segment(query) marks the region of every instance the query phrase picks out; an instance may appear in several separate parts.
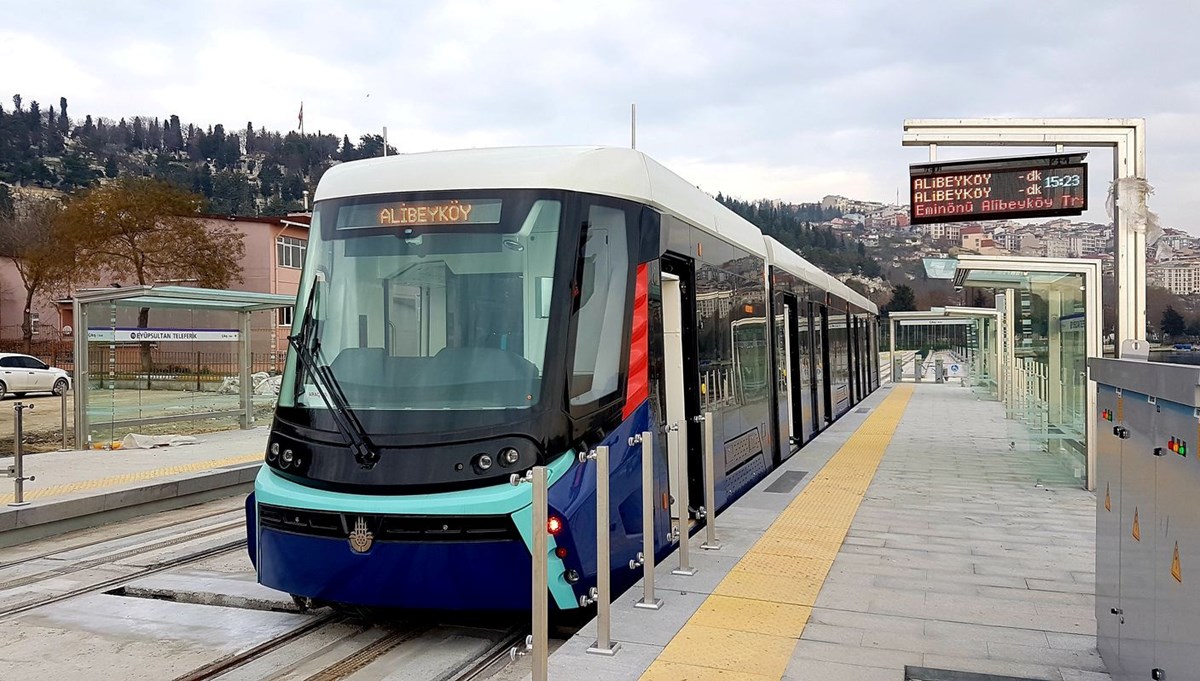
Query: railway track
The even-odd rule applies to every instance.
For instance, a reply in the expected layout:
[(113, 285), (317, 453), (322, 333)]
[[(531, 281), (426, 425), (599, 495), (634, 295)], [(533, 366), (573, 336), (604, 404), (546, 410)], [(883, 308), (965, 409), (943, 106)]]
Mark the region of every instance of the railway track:
[(44, 570), (5, 581), (0, 582), (0, 592), (71, 574), (106, 565), (117, 563), (123, 560), (201, 540), (216, 535), (244, 527), (244, 521), (239, 519), (148, 542), (135, 546), (107, 552), (103, 552), (99, 555), (58, 566), (49, 566)]
[(107, 544), (119, 544), (124, 541), (143, 535), (149, 535), (169, 530), (176, 530), (220, 516), (241, 517), (242, 510), (238, 508), (221, 510), (189, 518), (185, 520), (133, 531), (74, 544), (67, 540), (64, 547), (62, 539), (54, 538), (56, 544), (55, 549), (7, 561), (0, 561), (0, 571), (41, 560), (49, 559)]
[[(444, 643), (457, 628), (425, 623), (393, 626), (356, 622), (347, 616), (330, 612), (317, 615), (309, 622), (248, 649), (219, 659), (205, 666), (177, 677), (173, 681), (339, 681), (355, 678), (360, 671), (375, 679), (382, 670), (371, 667), (407, 659), (410, 665), (414, 658), (437, 647), (439, 662), (422, 661), (422, 668), (412, 678), (424, 681), (476, 681), (509, 661), (509, 649), (525, 639), (525, 631), (516, 629), (469, 629), (471, 635), (488, 637), (483, 647), (460, 646), (463, 650), (446, 652)], [(336, 628), (343, 630), (331, 634), (330, 630)]]
[(91, 583), (85, 586), (70, 590), (54, 595), (0, 609), (0, 621), (22, 613), (82, 595), (106, 591), (121, 586), (137, 579), (241, 549), (246, 546), (246, 539), (240, 539), (213, 546), (182, 557), (172, 559), (116, 577)]
[[(367, 621), (343, 612), (318, 610), (284, 633), (177, 677), (176, 681), (261, 681), (342, 681), (388, 674), (388, 678), (418, 678), (422, 681), (477, 681), (491, 675), (509, 662), (509, 650), (524, 641), (526, 630), (498, 621), (495, 626), (430, 621), (393, 624)], [(240, 509), (228, 509), (180, 519), (175, 517), (139, 530), (103, 537), (79, 537), (75, 543), (55, 543), (54, 548), (0, 562), (0, 622), (40, 608), (90, 594), (111, 592), (145, 577), (243, 549), (246, 543)], [(77, 586), (56, 592), (51, 581), (65, 577)]]
[[(0, 598), (20, 596), (31, 591), (28, 587), (67, 576), (82, 577), (83, 585), (29, 600), (22, 600), (10, 605), (0, 605), (0, 621), (35, 609), (83, 595), (110, 590), (144, 577), (242, 549), (247, 543), (241, 528), (244, 522), (238, 519), (199, 527), (176, 535), (161, 537), (131, 546), (120, 546), (112, 550), (93, 553), (74, 561), (10, 579), (0, 584)], [(130, 565), (120, 563), (137, 557), (180, 548), (186, 549), (191, 544), (200, 544), (196, 548), (143, 565)], [(67, 554), (82, 547), (74, 547), (60, 552), (50, 552), (39, 557)], [(96, 580), (87, 580), (88, 570), (96, 570)], [(109, 542), (96, 542), (92, 546), (99, 546)], [(114, 570), (122, 573), (113, 576)], [(30, 564), (27, 559), (20, 564)]]
[(473, 662), (465, 665), (456, 671), (454, 675), (437, 681), (473, 681), (484, 678), (489, 672), (493, 673), (512, 660), (510, 652), (515, 646), (524, 644), (527, 634), (526, 630), (520, 630), (507, 637), (500, 639), (492, 649)]

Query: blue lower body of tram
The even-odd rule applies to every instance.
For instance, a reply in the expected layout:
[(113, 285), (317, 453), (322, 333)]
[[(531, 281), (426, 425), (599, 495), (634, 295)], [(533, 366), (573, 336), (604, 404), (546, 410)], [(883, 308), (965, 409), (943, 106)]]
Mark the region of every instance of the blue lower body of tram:
[[(247, 502), (251, 556), (262, 585), (322, 602), (381, 608), (457, 610), (522, 610), (531, 607), (531, 509), (528, 489), (507, 484), (465, 491), (399, 496), (365, 495), (331, 492), (292, 483), (264, 467), (256, 480), (255, 491)], [(549, 463), (549, 513), (562, 521), (561, 528), (549, 541), (549, 588), (553, 603), (560, 611), (579, 607), (579, 597), (596, 584), (596, 519), (595, 486), (596, 465), (579, 463), (574, 452), (566, 452)], [(610, 542), (614, 590), (626, 589), (641, 574), (625, 567), (641, 548), (641, 446), (628, 444), (630, 436), (649, 430), (650, 408), (647, 400), (599, 444), (610, 446)], [(385, 526), (391, 518), (410, 518), (417, 514), (434, 530), (408, 538), (388, 538)], [(383, 531), (362, 554), (348, 549), (347, 534), (360, 517)], [(655, 505), (656, 552), (660, 557), (669, 551), (669, 506)], [(656, 499), (665, 498), (667, 475), (665, 449), (654, 446)], [(472, 524), (472, 518), (486, 518), (493, 526), (479, 529), (480, 539), (461, 540), (457, 527)], [(437, 521), (441, 521), (456, 538), (444, 540), (437, 537)]]

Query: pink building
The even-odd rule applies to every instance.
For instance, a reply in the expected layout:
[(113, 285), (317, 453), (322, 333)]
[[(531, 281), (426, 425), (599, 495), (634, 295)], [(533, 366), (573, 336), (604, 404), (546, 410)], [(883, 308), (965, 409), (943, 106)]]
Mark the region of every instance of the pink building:
[[(244, 234), (245, 254), (242, 264), (242, 283), (232, 286), (238, 290), (296, 295), (307, 245), (309, 216), (303, 214), (278, 217), (206, 216), (203, 221), (213, 224), (232, 222)], [(64, 327), (74, 327), (69, 291), (46, 291), (35, 297), (31, 309), (34, 319), (34, 341), (65, 340)], [(15, 266), (11, 260), (0, 258), (0, 341), (20, 340), (25, 289)], [(280, 311), (275, 321), (273, 338), (268, 339), (271, 351), (284, 352), (291, 321), (291, 309)], [(101, 287), (123, 282), (94, 279), (79, 288)]]
[[(242, 263), (243, 282), (235, 287), (240, 290), (268, 293), (294, 295), (298, 292), (303, 260), (306, 252), (310, 217), (306, 214), (283, 217), (248, 217), (206, 218), (206, 220), (233, 222), (244, 233), (245, 257)], [(291, 329), (292, 309), (283, 309), (277, 314), (275, 340), (271, 351), (284, 352), (287, 347), (286, 337)]]

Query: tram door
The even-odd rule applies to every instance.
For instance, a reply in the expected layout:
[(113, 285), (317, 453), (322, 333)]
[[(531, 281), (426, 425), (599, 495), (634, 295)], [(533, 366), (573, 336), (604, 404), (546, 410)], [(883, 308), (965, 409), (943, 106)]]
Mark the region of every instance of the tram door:
[(686, 420), (683, 365), (682, 313), (680, 280), (678, 276), (664, 272), (662, 276), (663, 323), (664, 345), (664, 375), (666, 399), (666, 410), (669, 481), (671, 499), (671, 516), (678, 519), (677, 496), (677, 476), (679, 451), (686, 448), (686, 427), (676, 427)]
[[(389, 287), (390, 299), (390, 307), (388, 317), (388, 346), (392, 356), (413, 357), (422, 356), (422, 317), (422, 299), (420, 287), (414, 286), (393, 285)], [(360, 347), (367, 347), (366, 343), (361, 342), (367, 340), (363, 337), (360, 341)]]
[(832, 423), (834, 419), (832, 392), (832, 367), (830, 359), (831, 346), (829, 328), (829, 317), (828, 306), (818, 304), (817, 309), (819, 317), (820, 336), (822, 340), (820, 351), (821, 355), (820, 359), (822, 375), (822, 389), (821, 393), (823, 423), (821, 427)]
[(859, 326), (858, 321), (852, 314), (848, 314), (850, 334), (851, 382), (852, 386), (851, 395), (852, 393), (851, 405), (855, 404), (862, 399), (861, 380), (861, 359), (859, 337)]
[(801, 361), (802, 354), (806, 351), (799, 331), (801, 324), (807, 324), (807, 319), (799, 314), (799, 307), (796, 298), (790, 294), (785, 294), (783, 298), (784, 308), (784, 342), (786, 374), (788, 427), (790, 436), (789, 446), (781, 448), (782, 457), (786, 459), (791, 455), (792, 448), (802, 446), (806, 441), (804, 426), (804, 391), (807, 387), (807, 377)]
[(810, 394), (810, 403), (812, 407), (812, 425), (814, 435), (823, 429), (827, 411), (825, 404), (825, 387), (826, 383), (825, 372), (826, 361), (824, 361), (826, 340), (826, 332), (822, 325), (821, 306), (815, 303), (809, 303), (808, 323), (812, 341), (809, 347), (809, 356), (811, 369)]
[[(699, 436), (689, 438), (689, 426), (701, 425), (691, 423), (691, 417), (700, 414), (699, 377), (694, 298), (692, 292), (692, 262), (663, 256), (662, 261), (662, 290), (665, 404), (666, 420), (669, 429), (666, 433), (672, 518), (680, 518), (680, 510), (677, 505), (678, 463), (680, 456), (688, 456), (689, 491), (691, 499), (699, 499), (698, 492), (703, 473), (701, 465)], [(677, 430), (669, 430), (677, 425)]]

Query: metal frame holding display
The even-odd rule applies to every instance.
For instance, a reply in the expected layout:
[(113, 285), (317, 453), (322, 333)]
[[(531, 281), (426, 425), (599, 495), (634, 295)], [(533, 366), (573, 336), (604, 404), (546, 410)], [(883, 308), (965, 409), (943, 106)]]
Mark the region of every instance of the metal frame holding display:
[[(296, 300), (292, 295), (174, 286), (136, 286), (76, 291), (73, 300), (74, 323), (77, 330), (74, 336), (74, 402), (76, 447), (84, 447), (90, 427), (87, 409), (90, 387), (88, 306), (99, 303), (109, 303), (148, 308), (218, 311), (234, 312), (238, 314), (239, 409), (233, 411), (204, 413), (203, 418), (238, 417), (243, 429), (251, 428), (253, 421), (253, 404), (251, 378), (251, 313), (291, 307)], [(116, 421), (109, 425), (130, 426), (196, 419), (197, 414), (149, 417)]]
[[(936, 161), (938, 146), (974, 147), (995, 146), (1031, 147), (1054, 147), (1061, 153), (1066, 146), (1081, 148), (1107, 148), (1113, 150), (1113, 171), (1120, 190), (1120, 180), (1146, 180), (1146, 127), (1144, 119), (1090, 118), (979, 118), (975, 119), (908, 119), (904, 120), (903, 146), (928, 146), (930, 163)], [(1119, 357), (1122, 340), (1145, 338), (1146, 278), (1146, 188), (1135, 181), (1132, 191), (1117, 191), (1113, 214), (1115, 228), (1116, 264), (1117, 353)]]

